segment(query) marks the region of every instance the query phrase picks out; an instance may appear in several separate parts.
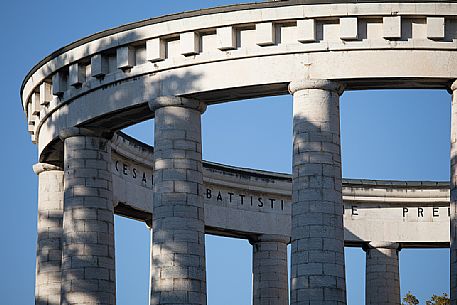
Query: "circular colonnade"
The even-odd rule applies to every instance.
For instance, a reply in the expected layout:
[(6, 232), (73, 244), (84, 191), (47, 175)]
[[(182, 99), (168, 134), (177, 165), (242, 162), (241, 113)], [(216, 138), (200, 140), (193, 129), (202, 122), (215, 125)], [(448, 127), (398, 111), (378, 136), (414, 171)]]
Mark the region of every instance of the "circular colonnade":
[[(37, 145), (40, 163), (34, 167), (39, 177), (39, 206), (36, 304), (115, 304), (114, 231), (113, 218), (114, 212), (144, 221), (152, 228), (151, 271), (151, 304), (206, 304), (205, 233), (249, 238), (253, 246), (254, 304), (288, 304), (286, 245), (292, 243), (290, 304), (346, 304), (344, 245), (362, 246), (367, 252), (367, 304), (399, 304), (398, 250), (404, 247), (451, 247), (451, 305), (457, 302), (457, 258), (455, 246), (454, 216), (456, 173), (456, 109), (453, 98), (451, 153), (451, 193), (447, 183), (427, 183), (341, 180), (339, 97), (345, 90), (384, 88), (447, 88), (452, 94), (457, 88), (457, 4), (449, 1), (333, 1), (296, 0), (235, 5), (166, 16), (130, 24), (87, 37), (56, 51), (36, 65), (26, 77), (21, 89), (22, 101), (32, 139)], [(201, 155), (201, 114), (213, 104), (248, 98), (289, 93), (293, 94), (293, 176), (288, 176), (203, 162)], [(155, 117), (154, 150), (118, 132), (118, 129)]]

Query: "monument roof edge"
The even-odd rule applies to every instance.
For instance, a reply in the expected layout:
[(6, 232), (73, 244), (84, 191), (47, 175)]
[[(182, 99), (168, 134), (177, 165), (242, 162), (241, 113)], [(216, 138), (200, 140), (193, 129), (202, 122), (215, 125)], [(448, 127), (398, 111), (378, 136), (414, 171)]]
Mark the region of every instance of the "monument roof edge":
[(447, 0), (365, 0), (289, 0), (275, 1), (271, 1), (244, 3), (221, 6), (188, 11), (160, 16), (133, 22), (122, 25), (92, 34), (88, 36), (84, 37), (54, 51), (34, 65), (24, 78), (21, 85), (20, 93), (21, 97), (23, 90), (28, 79), (42, 66), (48, 61), (68, 51), (91, 41), (121, 32), (144, 26), (162, 22), (170, 21), (182, 18), (186, 18), (205, 15), (252, 9), (277, 7), (299, 5), (307, 4), (311, 5), (316, 4), (360, 3), (394, 3), (398, 2), (407, 3), (452, 3), (455, 1)]
[(449, 181), (424, 181), (416, 180), (418, 181), (406, 180), (389, 180), (367, 179), (358, 179), (342, 178), (344, 186), (356, 186), (358, 185), (362, 187), (366, 187), (370, 186), (375, 187), (382, 187), (405, 188), (438, 188), (449, 189)]

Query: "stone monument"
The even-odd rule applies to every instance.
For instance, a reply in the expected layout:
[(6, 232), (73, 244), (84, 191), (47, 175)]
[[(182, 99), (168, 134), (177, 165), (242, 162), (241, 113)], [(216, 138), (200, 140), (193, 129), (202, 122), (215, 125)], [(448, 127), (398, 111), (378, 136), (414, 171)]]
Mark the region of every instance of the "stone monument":
[[(32, 141), (38, 145), (38, 163), (33, 167), (39, 179), (36, 305), (112, 305), (116, 303), (115, 250), (113, 216), (117, 214), (145, 222), (152, 230), (150, 304), (206, 304), (205, 233), (249, 239), (253, 250), (253, 305), (286, 305), (289, 301), (293, 305), (345, 305), (346, 301), (344, 246), (360, 247), (366, 251), (366, 303), (370, 305), (400, 305), (398, 251), (410, 247), (451, 247), (451, 305), (457, 305), (457, 245), (456, 241), (457, 161), (457, 93), (457, 2), (451, 1), (290, 0), (243, 4), (207, 9), (145, 20), (101, 32), (69, 44), (40, 61), (26, 76), (21, 89), (22, 103)], [(451, 182), (343, 180), (341, 174), (339, 98), (345, 91), (384, 88), (446, 88), (452, 95)], [(239, 168), (202, 161), (201, 117), (211, 105), (235, 100), (281, 94), (293, 94), (293, 174), (289, 175)], [(155, 118), (154, 149), (120, 132), (121, 128)], [(288, 292), (287, 246), (292, 246), (290, 284)]]

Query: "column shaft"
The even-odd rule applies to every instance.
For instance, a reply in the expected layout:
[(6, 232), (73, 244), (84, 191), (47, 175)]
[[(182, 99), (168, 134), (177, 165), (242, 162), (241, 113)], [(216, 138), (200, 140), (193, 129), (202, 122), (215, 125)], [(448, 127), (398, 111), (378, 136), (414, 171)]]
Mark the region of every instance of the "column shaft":
[(114, 237), (114, 220), (112, 194), (112, 178), (110, 170), (111, 154), (111, 148), (108, 140), (99, 136), (88, 134), (78, 134), (66, 135), (64, 142), (64, 167), (65, 173), (64, 182), (65, 188), (64, 211), (64, 222), (63, 227), (64, 235), (62, 275), (62, 304), (107, 305), (115, 304), (115, 260)]
[[(202, 182), (203, 184), (201, 152), (201, 112), (197, 109), (167, 105), (155, 110), (155, 161), (154, 184), (153, 219), (152, 275), (151, 304), (206, 304), (205, 236)], [(173, 104), (175, 99), (171, 97), (165, 100)], [(179, 103), (186, 100), (176, 98)]]
[(457, 305), (457, 81), (450, 87), (453, 92), (452, 100), (451, 129), (451, 140), (450, 161), (451, 165), (450, 180), (450, 207), (451, 211), (450, 224), (450, 293), (451, 305)]
[(64, 200), (64, 193), (63, 180), (64, 174), (62, 169), (50, 164), (38, 163), (33, 167), (39, 178), (38, 211), (37, 232), (38, 230), (37, 249), (36, 271), (35, 294), (35, 305), (60, 305), (61, 281), (62, 247), (63, 198)]
[(148, 304), (151, 305), (153, 304), (152, 301), (153, 296), (152, 293), (153, 290), (152, 287), (154, 279), (153, 274), (154, 270), (153, 269), (153, 237), (152, 222), (149, 226), (148, 224), (149, 229), (150, 245), (149, 267), (149, 295)]
[(399, 256), (398, 250), (399, 248), (397, 244), (393, 244), (388, 247), (371, 247), (367, 249), (366, 262), (366, 305), (399, 305), (401, 301), (399, 275)]
[(288, 280), (287, 257), (287, 244), (290, 238), (275, 238), (261, 237), (258, 241), (252, 242), (253, 248), (253, 305), (288, 305)]
[(318, 304), (323, 305), (346, 304), (344, 256), (344, 240), (340, 140), (339, 95), (340, 86), (332, 82), (316, 80), (291, 84), (289, 88), (294, 97), (293, 110), (293, 127), (294, 141), (293, 146), (292, 225), (291, 240), (292, 246), (291, 269), (291, 305)]

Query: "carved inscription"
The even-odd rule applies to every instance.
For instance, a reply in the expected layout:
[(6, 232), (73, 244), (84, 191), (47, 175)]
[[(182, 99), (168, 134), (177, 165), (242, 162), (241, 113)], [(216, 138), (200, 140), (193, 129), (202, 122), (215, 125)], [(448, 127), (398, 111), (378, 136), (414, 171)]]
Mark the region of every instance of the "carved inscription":
[(135, 164), (130, 161), (124, 160), (120, 158), (113, 158), (112, 165), (112, 173), (122, 179), (127, 180), (135, 184), (152, 189), (153, 185), (153, 171), (141, 165)]

